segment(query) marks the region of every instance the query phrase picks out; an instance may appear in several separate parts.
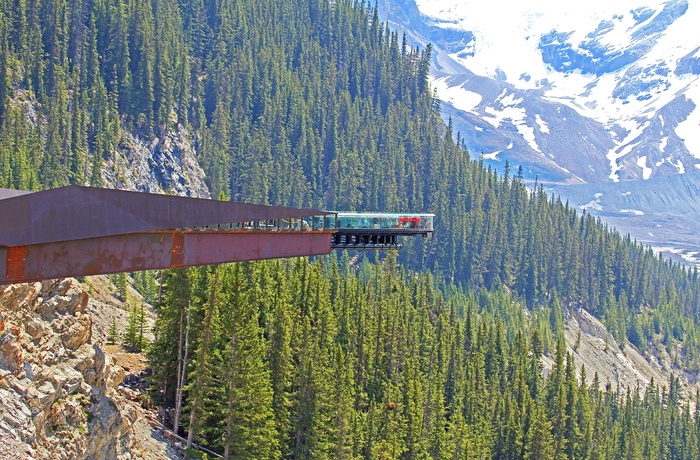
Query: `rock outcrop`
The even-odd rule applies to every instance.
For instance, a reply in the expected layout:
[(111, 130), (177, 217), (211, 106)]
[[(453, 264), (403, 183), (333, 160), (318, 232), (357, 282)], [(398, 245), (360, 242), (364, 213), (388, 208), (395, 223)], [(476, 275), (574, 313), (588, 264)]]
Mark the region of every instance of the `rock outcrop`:
[(122, 132), (122, 139), (119, 148), (105, 164), (102, 171), (105, 187), (156, 193), (171, 193), (176, 195), (206, 198), (210, 198), (210, 193), (205, 183), (205, 175), (198, 163), (196, 149), (191, 140), (189, 132), (183, 126), (175, 130), (169, 131), (161, 137), (154, 137), (146, 139), (125, 131)]
[(566, 320), (565, 333), (565, 338), (577, 367), (585, 365), (589, 380), (597, 373), (602, 385), (610, 384), (614, 388), (618, 388), (622, 391), (639, 387), (642, 393), (653, 379), (657, 385), (664, 385), (668, 383), (668, 374), (671, 369), (665, 369), (656, 363), (646, 358), (630, 343), (619, 344), (612, 335), (600, 321), (585, 310), (571, 307)]
[(123, 378), (123, 368), (113, 365), (111, 359), (100, 346), (92, 341), (92, 318), (85, 310), (90, 296), (75, 279), (70, 279), (0, 287), (0, 445), (10, 445), (18, 458), (42, 458), (63, 459), (86, 458), (130, 459), (131, 436), (136, 414), (132, 406), (123, 403), (117, 396), (116, 388)]
[[(651, 348), (643, 353), (628, 341), (619, 344), (603, 323), (578, 305), (570, 304), (566, 311), (564, 336), (568, 352), (573, 357), (576, 368), (580, 371), (581, 366), (585, 366), (588, 383), (592, 383), (596, 373), (603, 388), (607, 385), (619, 392), (638, 389), (643, 393), (653, 379), (657, 387), (667, 386), (671, 373), (679, 377), (687, 397), (692, 400), (700, 389), (695, 373), (684, 372), (676, 367), (667, 352)], [(545, 375), (550, 372), (554, 364), (553, 350), (550, 355), (542, 357)]]

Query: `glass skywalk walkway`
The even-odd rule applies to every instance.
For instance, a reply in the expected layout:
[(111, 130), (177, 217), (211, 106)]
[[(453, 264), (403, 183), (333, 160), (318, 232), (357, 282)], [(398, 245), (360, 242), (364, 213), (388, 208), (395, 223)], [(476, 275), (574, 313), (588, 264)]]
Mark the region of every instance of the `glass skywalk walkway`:
[(332, 249), (362, 250), (367, 249), (400, 249), (403, 245), (398, 242), (398, 236), (407, 235), (421, 235), (425, 237), (431, 236), (434, 228), (434, 214), (382, 213), (336, 212), (336, 231), (331, 240)]

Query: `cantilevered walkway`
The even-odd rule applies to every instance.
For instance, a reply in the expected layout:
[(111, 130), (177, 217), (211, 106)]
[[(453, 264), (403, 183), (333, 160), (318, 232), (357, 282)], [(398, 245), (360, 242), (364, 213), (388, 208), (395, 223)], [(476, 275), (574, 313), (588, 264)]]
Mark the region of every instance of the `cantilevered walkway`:
[(399, 235), (433, 234), (433, 214), (380, 214), (324, 212), (318, 210), (268, 206), (77, 186), (68, 186), (34, 193), (0, 189), (0, 284), (35, 281), (46, 279), (193, 266), (229, 262), (327, 254), (333, 249), (397, 249), (401, 247), (395, 238)]

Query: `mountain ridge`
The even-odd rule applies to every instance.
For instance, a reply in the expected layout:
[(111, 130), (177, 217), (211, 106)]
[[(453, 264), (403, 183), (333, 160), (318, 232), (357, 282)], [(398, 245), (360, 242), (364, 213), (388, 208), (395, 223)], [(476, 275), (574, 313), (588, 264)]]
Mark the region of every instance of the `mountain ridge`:
[[(629, 193), (649, 202), (646, 214), (638, 218), (644, 228), (656, 225), (648, 219), (654, 209), (669, 209), (669, 204), (658, 199), (644, 183), (650, 179), (683, 176), (700, 168), (700, 79), (700, 44), (682, 33), (689, 30), (700, 9), (686, 0), (654, 1), (627, 1), (608, 5), (598, 2), (564, 7), (538, 2), (513, 7), (514, 11), (492, 12), (492, 6), (469, 8), (471, 2), (386, 0), (378, 5), (383, 16), (418, 44), (433, 43), (432, 82), (442, 102), (442, 118), (449, 118), (473, 157), (481, 157), (485, 163), (502, 172), (506, 162), (521, 168), (525, 182), (543, 184), (566, 199), (577, 200), (582, 190), (592, 198), (599, 183), (612, 193)], [(677, 238), (661, 239), (611, 216), (592, 207), (586, 210), (655, 247), (669, 249), (679, 242)], [(686, 208), (682, 200), (670, 203), (687, 211), (682, 221), (665, 223), (668, 235), (689, 233), (689, 222), (700, 221), (700, 211)], [(700, 238), (684, 237), (681, 252), (690, 253), (700, 244)], [(672, 187), (675, 181), (664, 184), (662, 180), (653, 182), (664, 190)], [(676, 196), (669, 190), (663, 194), (666, 200)], [(697, 175), (690, 175), (684, 182), (697, 181)], [(506, 37), (514, 50), (505, 49)]]

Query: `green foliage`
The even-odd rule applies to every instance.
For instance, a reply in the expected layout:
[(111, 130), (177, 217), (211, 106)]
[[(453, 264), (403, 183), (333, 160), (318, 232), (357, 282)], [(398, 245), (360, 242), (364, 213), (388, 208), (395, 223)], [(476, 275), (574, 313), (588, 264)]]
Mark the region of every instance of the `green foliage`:
[(194, 270), (175, 269), (164, 272), (160, 280), (162, 284), (162, 302), (156, 305), (157, 316), (154, 327), (154, 342), (147, 348), (147, 354), (153, 363), (152, 367), (154, 372), (151, 381), (151, 396), (156, 404), (166, 404), (170, 406), (174, 406), (177, 379), (178, 357), (178, 348), (180, 333), (180, 325), (185, 325), (188, 303), (197, 303), (195, 314), (191, 319), (192, 324), (201, 324), (200, 308), (199, 273)]
[(120, 339), (120, 336), (118, 328), (116, 323), (116, 319), (114, 319), (111, 324), (109, 330), (107, 337), (108, 344), (109, 343), (113, 345), (119, 343)]
[[(366, 280), (354, 274), (342, 275), (333, 258), (232, 264), (214, 269), (191, 269), (187, 275), (207, 297), (193, 302), (193, 315), (204, 318), (193, 339), (198, 361), (190, 363), (186, 411), (194, 410), (193, 398), (197, 397), (194, 441), (234, 458), (453, 458), (694, 458), (700, 451), (700, 419), (690, 415), (690, 403), (683, 399), (678, 377), (673, 377), (663, 389), (652, 384), (643, 395), (636, 389), (601, 388), (597, 375), (589, 381), (584, 368), (577, 370), (560, 333), (555, 341), (552, 370), (543, 378), (540, 321), (549, 322), (550, 314), (522, 315), (524, 304), (506, 291), (454, 295), (448, 299), (430, 273), (404, 272), (398, 268), (392, 254), (377, 263), (368, 263)], [(180, 307), (171, 301), (163, 303), (160, 315), (173, 318)], [(153, 347), (164, 351), (163, 335)], [(175, 357), (160, 356), (155, 367)], [(176, 301), (166, 289), (164, 297)]]
[(144, 301), (150, 304), (154, 304), (157, 300), (157, 294), (158, 292), (156, 280), (156, 273), (152, 271), (141, 271), (134, 274), (133, 277), (134, 282), (133, 287), (136, 291), (140, 293)]
[[(398, 261), (413, 269), (431, 268), (442, 277), (466, 288), (507, 289), (526, 300), (528, 308), (552, 307), (550, 326), (556, 333), (570, 308), (583, 308), (603, 319), (622, 345), (628, 337), (638, 349), (663, 346), (685, 366), (700, 370), (697, 304), (700, 294), (697, 273), (657, 257), (651, 250), (613, 232), (590, 215), (579, 216), (574, 208), (546, 195), (542, 188), (528, 192), (519, 173), (500, 176), (469, 158), (459, 134), (439, 119), (439, 104), (427, 83), (432, 48), (410, 49), (397, 33), (380, 23), (376, 9), (354, 0), (288, 0), (221, 2), (208, 1), (84, 0), (72, 1), (27, 0), (0, 4), (0, 186), (33, 190), (72, 183), (102, 185), (102, 164), (118, 151), (124, 129), (147, 138), (183, 128), (192, 135), (213, 196), (260, 203), (333, 209), (434, 211), (437, 215), (435, 239), (409, 239)], [(151, 301), (150, 288), (137, 280)]]
[[(270, 204), (338, 209), (436, 212), (435, 238), (408, 240), (397, 261), (407, 270), (434, 270), (417, 275), (397, 270), (395, 259), (360, 258), (357, 275), (354, 254), (343, 255), (340, 268), (327, 260), (264, 263), (235, 268), (176, 270), (163, 275), (153, 342), (147, 350), (153, 364), (152, 395), (157, 404), (174, 405), (181, 326), (191, 304), (193, 326), (186, 405), (197, 439), (232, 456), (316, 458), (397, 457), (600, 458), (633, 457), (664, 458), (697, 457), (697, 426), (672, 380), (667, 390), (623, 393), (575, 382), (573, 364), (558, 341), (566, 318), (581, 308), (603, 319), (618, 341), (641, 348), (663, 348), (685, 368), (700, 369), (697, 272), (672, 263), (539, 189), (528, 191), (520, 174), (500, 176), (470, 158), (458, 136), (439, 119), (439, 103), (427, 83), (432, 48), (410, 49), (398, 34), (379, 22), (376, 9), (354, 0), (189, 1), (105, 0), (22, 0), (0, 3), (0, 186), (32, 190), (68, 184), (102, 185), (102, 165), (118, 152), (124, 129), (148, 139), (181, 128), (193, 138), (213, 196)], [(149, 274), (138, 274), (134, 284), (148, 302), (156, 302), (155, 284)], [(140, 313), (132, 309), (127, 341), (142, 346)], [(551, 378), (543, 380), (539, 358), (543, 352), (555, 357)], [(126, 301), (126, 277), (113, 278)]]
[(123, 302), (128, 302), (129, 299), (128, 294), (128, 290), (127, 273), (118, 273), (116, 274), (110, 275), (110, 282), (115, 286), (119, 300)]
[(145, 349), (147, 343), (147, 339), (145, 336), (147, 329), (146, 315), (143, 302), (138, 305), (131, 305), (128, 311), (126, 331), (125, 329), (124, 338), (125, 344), (136, 351), (140, 352)]

